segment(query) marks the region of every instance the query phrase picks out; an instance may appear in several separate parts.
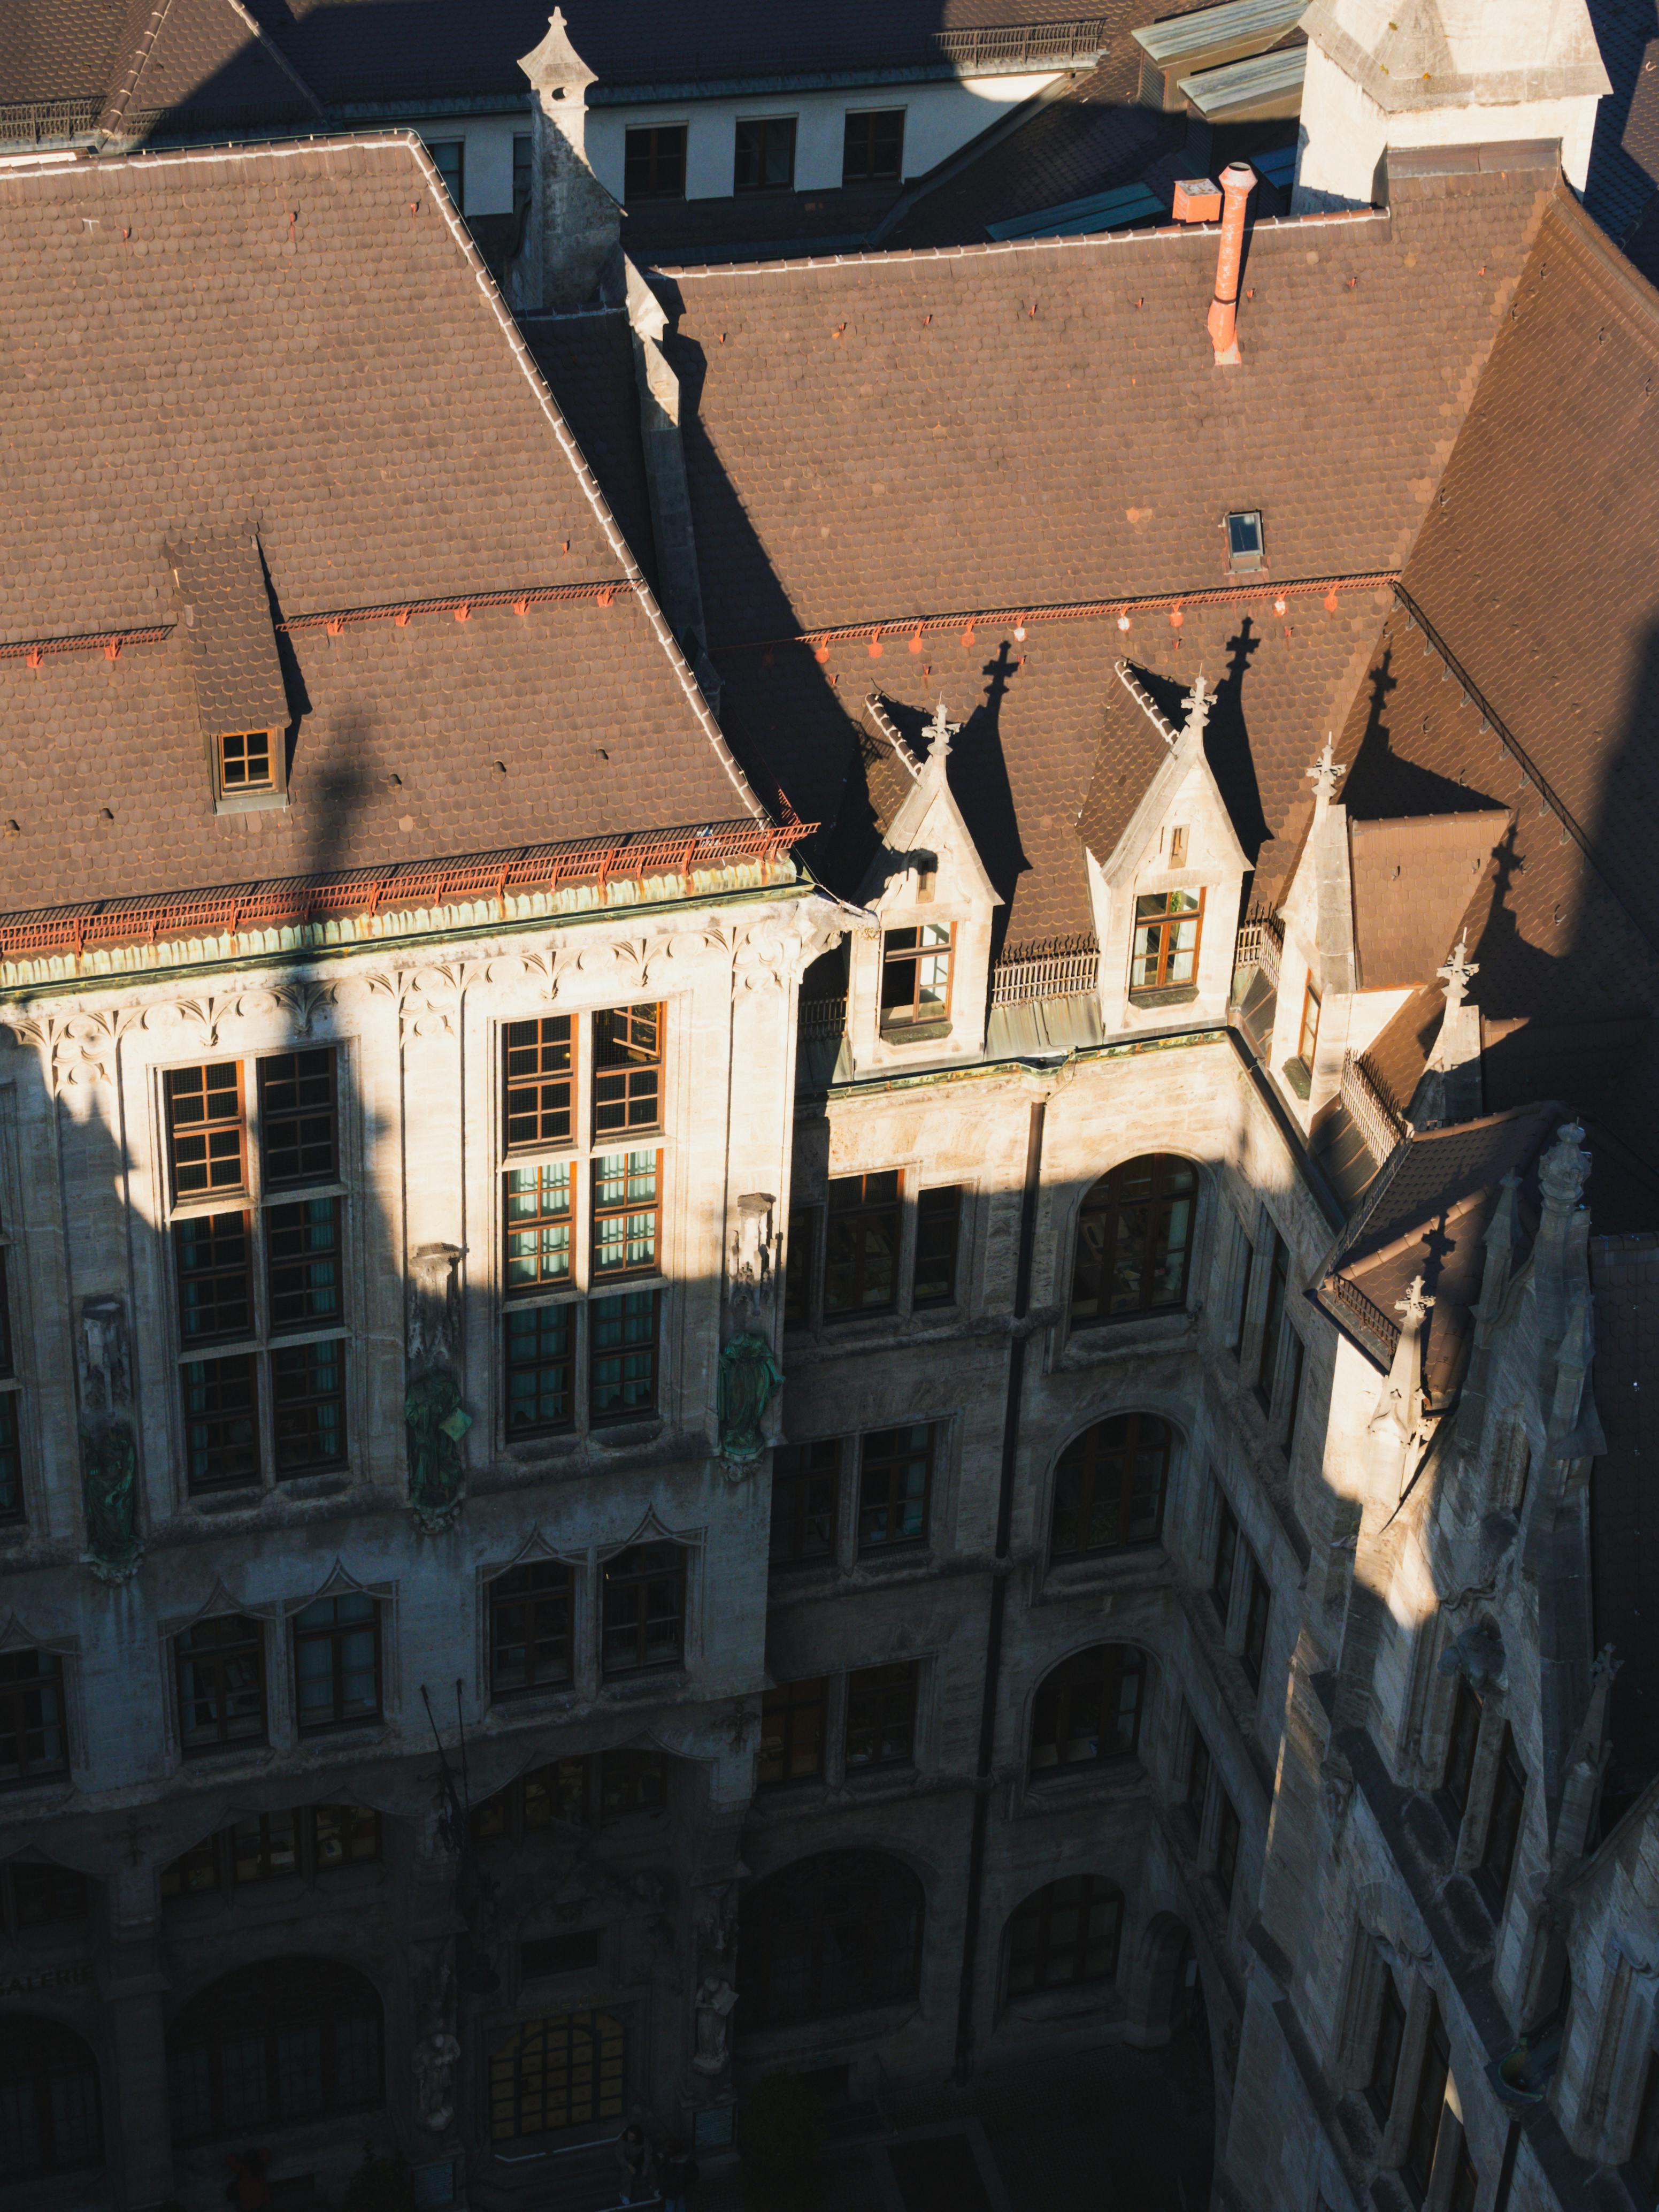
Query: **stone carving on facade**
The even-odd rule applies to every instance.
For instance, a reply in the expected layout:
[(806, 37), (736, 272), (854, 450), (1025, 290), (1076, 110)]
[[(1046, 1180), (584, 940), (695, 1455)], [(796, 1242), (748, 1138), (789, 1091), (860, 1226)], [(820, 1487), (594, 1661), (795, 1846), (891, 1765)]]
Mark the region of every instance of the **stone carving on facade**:
[(96, 1012), (77, 1010), (64, 1014), (16, 1018), (7, 1024), (17, 1040), (34, 1046), (45, 1060), (53, 1096), (115, 1082), (117, 1044), (122, 1036), (144, 1018), (137, 1009), (117, 1007)]
[(1477, 1693), (1505, 1690), (1508, 1686), (1506, 1656), (1501, 1632), (1494, 1620), (1483, 1619), (1450, 1640), (1438, 1659), (1437, 1670), (1444, 1677), (1461, 1674)]
[(767, 1447), (763, 1422), (771, 1401), (784, 1378), (768, 1338), (746, 1331), (730, 1339), (721, 1348), (717, 1383), (717, 1407), (721, 1455), (730, 1469), (746, 1470)]
[(118, 1297), (88, 1297), (81, 1303), (76, 1356), (79, 1390), (82, 1499), (86, 1533), (83, 1561), (101, 1581), (125, 1582), (136, 1571), (145, 1550), (137, 1528), (137, 1444), (131, 1418), (131, 1373), (125, 1306)]
[(434, 2133), (443, 2133), (452, 2125), (454, 2118), (453, 2074), (461, 2055), (460, 2042), (440, 2023), (415, 2046), (414, 2069), (417, 2104), (422, 2127)]
[(734, 1313), (755, 1316), (769, 1304), (775, 1278), (777, 1248), (776, 1198), (770, 1193), (745, 1193), (737, 1200), (737, 1220), (731, 1237), (731, 1299)]
[(448, 1243), (422, 1245), (410, 1258), (408, 1298), (408, 1378), (404, 1403), (410, 1504), (416, 1524), (427, 1533), (437, 1533), (453, 1522), (463, 1503), (465, 1475), (459, 1443), (471, 1425), (454, 1368), (459, 1338), (459, 1267), (463, 1249)]
[(705, 1976), (694, 1999), (696, 2043), (691, 2064), (694, 2071), (710, 2079), (722, 2075), (730, 2063), (730, 2016), (738, 2001), (738, 1993), (727, 1979), (712, 1973)]

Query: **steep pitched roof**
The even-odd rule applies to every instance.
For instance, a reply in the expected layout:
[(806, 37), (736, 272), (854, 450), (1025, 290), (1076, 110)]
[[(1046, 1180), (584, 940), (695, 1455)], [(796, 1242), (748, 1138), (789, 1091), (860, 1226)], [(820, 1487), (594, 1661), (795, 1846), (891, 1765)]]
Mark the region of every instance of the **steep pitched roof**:
[[(583, 459), (416, 140), (400, 134), (253, 151), (104, 160), (0, 176), (0, 241), (14, 280), (0, 477), (0, 814), (18, 824), (5, 846), (8, 904), (23, 906), (410, 860), (543, 840), (744, 817), (756, 808)], [(246, 515), (267, 567), (293, 729), (289, 807), (254, 817), (216, 817), (203, 763), (189, 659), (165, 548)], [(50, 650), (52, 641), (137, 630), (118, 653)], [(83, 526), (92, 465), (100, 526)], [(358, 617), (414, 605), (406, 623)]]
[(1349, 820), (1355, 943), (1362, 989), (1381, 989), (1428, 983), (1450, 949), (1459, 921), (1468, 909), (1475, 880), (1483, 873), (1511, 817), (1507, 811), (1422, 816), (1382, 820)]

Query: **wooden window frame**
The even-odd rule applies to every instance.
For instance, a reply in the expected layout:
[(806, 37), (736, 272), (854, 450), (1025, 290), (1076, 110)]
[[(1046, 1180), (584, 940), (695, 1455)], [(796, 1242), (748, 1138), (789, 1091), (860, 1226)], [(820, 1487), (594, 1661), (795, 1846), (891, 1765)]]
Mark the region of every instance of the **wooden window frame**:
[[(902, 181), (907, 109), (902, 107), (848, 110), (844, 116), (842, 185), (876, 182)], [(891, 167), (877, 167), (875, 162), (878, 134), (875, 125), (896, 120), (898, 125)]]
[[(733, 145), (733, 194), (737, 196), (769, 191), (794, 191), (799, 117), (790, 114), (769, 117), (740, 117), (735, 121)], [(777, 181), (768, 177), (769, 140), (774, 132), (787, 138), (787, 177)], [(755, 173), (745, 176), (745, 155)]]
[[(938, 1422), (902, 1424), (890, 1429), (866, 1432), (860, 1440), (856, 1547), (860, 1557), (886, 1556), (899, 1549), (921, 1550), (927, 1545), (939, 1431)], [(876, 1535), (869, 1533), (875, 1516), (882, 1515), (896, 1520), (902, 1534)], [(923, 1468), (919, 1504), (912, 1488), (911, 1472), (919, 1462)], [(914, 1440), (903, 1446), (887, 1441), (902, 1437)]]
[[(1028, 1757), (1028, 1776), (1034, 1787), (1085, 1769), (1098, 1769), (1137, 1759), (1146, 1713), (1148, 1673), (1146, 1653), (1136, 1644), (1103, 1640), (1075, 1653), (1050, 1669), (1038, 1685), (1033, 1705)], [(1094, 1752), (1074, 1757), (1066, 1755), (1066, 1747), (1089, 1741), (1092, 1734)], [(1105, 1723), (1114, 1718), (1120, 1723), (1109, 1748)], [(1133, 1702), (1125, 1699), (1125, 1684), (1134, 1684)], [(1128, 1703), (1127, 1741), (1121, 1724)], [(1039, 1756), (1052, 1748), (1053, 1757)]]
[(1310, 1072), (1316, 1050), (1323, 998), (1310, 977), (1305, 981), (1304, 1000), (1299, 1025), (1297, 1056)]
[[(1132, 1003), (1154, 1006), (1182, 1002), (1197, 994), (1206, 891), (1201, 887), (1197, 890), (1178, 889), (1136, 896), (1128, 995)], [(1177, 946), (1176, 940), (1182, 927), (1190, 921), (1194, 925), (1191, 946)], [(1189, 962), (1189, 972), (1171, 975), (1171, 966), (1178, 961)]]
[[(769, 1556), (774, 1571), (835, 1563), (838, 1549), (842, 1453), (842, 1439), (831, 1438), (775, 1447), (774, 1450)], [(822, 1522), (826, 1537), (821, 1547), (805, 1549), (801, 1532), (810, 1524)], [(779, 1543), (781, 1524), (789, 1531), (787, 1546)]]
[[(957, 925), (924, 921), (884, 930), (881, 940), (878, 1023), (884, 1037), (939, 1034), (951, 1021)], [(890, 978), (907, 965), (912, 969), (908, 1000), (889, 999)], [(923, 969), (936, 971), (943, 962), (943, 998), (923, 998)], [(907, 947), (896, 941), (907, 936), (915, 941)]]
[[(264, 1622), (254, 1617), (217, 1614), (197, 1622), (173, 1638), (173, 1669), (180, 1750), (187, 1760), (267, 1744), (269, 1722)], [(248, 1689), (230, 1679), (234, 1668), (252, 1658), (252, 1726), (233, 1729), (228, 1711), (233, 1700)], [(205, 1738), (190, 1724), (189, 1712), (205, 1698), (211, 1702), (216, 1716), (212, 1734)], [(194, 1691), (188, 1686), (192, 1674), (199, 1685)], [(190, 1639), (204, 1638), (198, 1650)]]
[[(498, 1840), (512, 1846), (555, 1823), (597, 1829), (641, 1814), (659, 1814), (666, 1808), (669, 1778), (669, 1759), (662, 1753), (627, 1747), (556, 1759), (520, 1775), (503, 1790), (473, 1806), (469, 1832), (475, 1848)], [(652, 1786), (640, 1786), (646, 1777)]]
[(503, 1024), (501, 1045), (502, 1152), (512, 1156), (568, 1149), (574, 1144), (580, 1048), (578, 1018), (568, 1014), (536, 1017)]
[[(659, 1540), (653, 1543), (631, 1546), (605, 1562), (601, 1571), (601, 1675), (606, 1682), (684, 1668), (690, 1593), (689, 1559), (684, 1546)], [(653, 1622), (673, 1623), (672, 1650), (652, 1656)], [(665, 1588), (672, 1591), (672, 1608), (653, 1611), (653, 1592)], [(634, 1656), (619, 1661), (613, 1655), (613, 1638), (619, 1650), (630, 1634)]]
[[(1144, 1154), (1118, 1164), (1086, 1189), (1079, 1204), (1068, 1311), (1072, 1328), (1107, 1326), (1185, 1309), (1190, 1285), (1201, 1182), (1197, 1167), (1178, 1154)], [(1133, 1261), (1136, 1293), (1134, 1303), (1119, 1302), (1113, 1279), (1124, 1255)], [(1180, 1274), (1172, 1295), (1160, 1294), (1158, 1286), (1178, 1251)], [(1148, 1188), (1144, 1196), (1135, 1195), (1129, 1179), (1133, 1170), (1142, 1170)], [(1139, 1211), (1144, 1218), (1125, 1231), (1125, 1215)], [(1087, 1278), (1097, 1265), (1099, 1279), (1092, 1291), (1093, 1313)], [(1180, 1244), (1173, 1241), (1177, 1220), (1184, 1224)]]
[[(248, 1148), (243, 1061), (208, 1062), (163, 1071), (163, 1092), (172, 1196), (174, 1206), (249, 1194)], [(194, 1094), (187, 1081), (192, 1076), (204, 1078), (199, 1091), (203, 1109), (199, 1115), (185, 1111)], [(194, 1147), (199, 1137), (203, 1147), (198, 1175), (198, 1163), (181, 1158), (181, 1145)], [(206, 1079), (231, 1073), (231, 1085), (209, 1083)], [(227, 1090), (234, 1097), (234, 1111), (225, 1109)], [(234, 1150), (222, 1141), (228, 1133), (234, 1133)]]
[[(624, 132), (624, 204), (629, 206), (643, 201), (684, 201), (685, 194), (690, 126), (682, 122), (630, 126)], [(665, 173), (672, 173), (674, 180), (667, 185), (661, 181)], [(665, 148), (664, 141), (677, 142), (671, 153)]]
[[(295, 1880), (306, 1882), (352, 1867), (384, 1863), (383, 1818), (375, 1808), (337, 1802), (303, 1804), (231, 1822), (162, 1868), (160, 1886), (162, 1902), (216, 1893), (226, 1897), (270, 1881)], [(367, 1823), (371, 1848), (346, 1847), (337, 1859), (324, 1850), (320, 1830), (324, 1815), (350, 1816), (354, 1830)], [(209, 1876), (200, 1882), (189, 1880), (192, 1867)], [(287, 1824), (286, 1837), (278, 1834), (277, 1823)]]
[[(67, 1777), (71, 1768), (65, 1672), (60, 1655), (38, 1647), (0, 1653), (0, 1743), (13, 1747), (15, 1756), (15, 1766), (0, 1767), (0, 1790), (24, 1788)], [(27, 1747), (31, 1736), (41, 1737), (41, 1753), (31, 1759)], [(58, 1748), (56, 1756), (49, 1755), (45, 1747), (55, 1736)], [(39, 1717), (31, 1719), (28, 1709), (30, 1699), (38, 1701)], [(36, 1662), (33, 1673), (24, 1674), (21, 1662), (27, 1660)]]
[[(591, 1242), (588, 1274), (590, 1290), (597, 1294), (604, 1285), (636, 1277), (651, 1277), (660, 1273), (665, 1151), (659, 1146), (595, 1153), (589, 1165)], [(607, 1230), (621, 1224), (622, 1264), (606, 1265)], [(634, 1247), (647, 1241), (643, 1225), (648, 1224), (648, 1253), (636, 1259), (630, 1256)], [(648, 1164), (649, 1189), (642, 1196), (635, 1194), (636, 1180), (645, 1176)], [(621, 1184), (622, 1196), (605, 1195), (607, 1184)]]
[[(589, 1298), (585, 1310), (587, 1338), (588, 1423), (592, 1427), (653, 1419), (659, 1411), (661, 1385), (661, 1291), (622, 1288), (610, 1295)], [(605, 1330), (618, 1321), (624, 1334), (617, 1342), (606, 1341)]]
[[(823, 1244), (823, 1314), (826, 1325), (897, 1311), (903, 1252), (905, 1170), (898, 1168), (832, 1179), (829, 1183)], [(842, 1267), (850, 1270), (849, 1280), (855, 1295), (849, 1304), (831, 1303), (832, 1272)], [(859, 1294), (870, 1286), (872, 1261), (879, 1283), (885, 1270), (886, 1293), (874, 1300)], [(886, 1250), (871, 1249), (868, 1240), (872, 1225), (881, 1228), (889, 1240)], [(844, 1255), (836, 1252), (837, 1238), (851, 1240)], [(871, 1185), (892, 1186), (872, 1199)]]
[(508, 1300), (574, 1286), (578, 1255), (575, 1207), (577, 1163), (568, 1153), (562, 1158), (509, 1164), (502, 1174), (504, 1273), (503, 1294)]
[[(290, 1616), (290, 1632), (295, 1680), (295, 1728), (303, 1737), (319, 1736), (347, 1729), (378, 1726), (384, 1722), (384, 1666), (383, 1603), (368, 1593), (355, 1592), (317, 1601)], [(367, 1629), (372, 1638), (374, 1690), (373, 1711), (349, 1713), (343, 1711), (346, 1671), (344, 1652), (349, 1639)], [(325, 1643), (330, 1650), (331, 1694), (330, 1717), (320, 1720), (306, 1718), (301, 1649)], [(337, 1606), (356, 1598), (365, 1599), (370, 1613), (306, 1627), (301, 1625), (307, 1613), (320, 1602)]]
[(662, 1129), (666, 1071), (665, 1001), (657, 1000), (596, 1011), (591, 1017), (593, 1095), (592, 1141), (595, 1148), (616, 1149), (634, 1138)]
[(829, 1677), (814, 1677), (780, 1682), (763, 1693), (762, 1729), (756, 1770), (757, 1790), (772, 1790), (825, 1779), (829, 1735)]
[[(492, 1702), (573, 1686), (575, 1677), (575, 1578), (568, 1562), (541, 1560), (524, 1564), (492, 1578), (487, 1585), (489, 1641), (489, 1692)], [(514, 1674), (503, 1666), (504, 1650), (522, 1650), (523, 1662)], [(544, 1666), (541, 1654), (549, 1646), (556, 1655)]]
[[(1120, 1960), (1127, 1899), (1121, 1887), (1106, 1876), (1084, 1874), (1059, 1877), (1022, 1901), (1010, 1916), (1004, 1942), (1004, 1996), (1010, 2002), (1051, 1989), (1106, 1984), (1115, 1981)], [(1037, 1930), (1029, 1953), (1035, 1965), (1031, 1979), (1016, 1981), (1016, 1952), (1020, 1928), (1031, 1925)], [(1055, 1918), (1061, 1914), (1076, 1918), (1076, 1932), (1066, 1941), (1054, 1941), (1052, 1933)], [(1088, 1963), (1089, 1952), (1105, 1942), (1110, 1944), (1109, 1963), (1091, 1972)], [(1109, 1911), (1109, 1929), (1097, 1934), (1093, 1919), (1098, 1908)], [(1066, 1973), (1051, 1971), (1053, 1966), (1068, 1961), (1073, 1970)]]
[(278, 1483), (346, 1466), (348, 1456), (348, 1341), (342, 1336), (330, 1336), (293, 1344), (280, 1340), (271, 1345), (266, 1356), (270, 1401), (272, 1472)]
[(921, 1311), (952, 1307), (959, 1302), (962, 1231), (967, 1193), (965, 1185), (953, 1184), (925, 1188), (917, 1194), (915, 1246), (912, 1270), (912, 1310)]
[(911, 1659), (857, 1670), (848, 1674), (843, 1733), (843, 1767), (848, 1774), (914, 1767), (921, 1680), (921, 1662)]
[[(216, 799), (219, 803), (281, 794), (280, 758), (282, 732), (270, 728), (213, 733), (210, 740)], [(263, 774), (245, 772), (257, 768), (262, 756), (264, 763)], [(232, 748), (240, 748), (240, 754), (234, 754)]]
[(344, 1206), (339, 1196), (328, 1195), (298, 1200), (264, 1209), (268, 1334), (273, 1339), (296, 1334), (323, 1332), (344, 1326)]
[[(1104, 1417), (1071, 1438), (1056, 1463), (1049, 1535), (1049, 1559), (1054, 1563), (1107, 1556), (1160, 1544), (1175, 1443), (1175, 1431), (1160, 1417), (1136, 1411)], [(1137, 1524), (1133, 1514), (1141, 1462), (1153, 1450), (1160, 1455), (1149, 1528), (1144, 1512)], [(1105, 1540), (1085, 1540), (1094, 1525), (1097, 1505), (1103, 1497), (1115, 1508), (1119, 1534)], [(1076, 1518), (1077, 1541), (1061, 1539), (1062, 1516)], [(1121, 1439), (1108, 1436), (1121, 1430)]]
[[(339, 1178), (338, 1085), (337, 1054), (333, 1047), (297, 1048), (255, 1058), (262, 1194), (336, 1182)], [(289, 1085), (297, 1093), (290, 1103), (281, 1094)], [(281, 1155), (290, 1149), (296, 1157), (285, 1166)]]
[[(575, 1425), (576, 1413), (577, 1334), (578, 1309), (573, 1301), (511, 1304), (502, 1316), (505, 1434), (508, 1444), (521, 1438), (565, 1432)], [(534, 1391), (535, 1419), (514, 1420), (514, 1377), (532, 1373), (538, 1377)], [(545, 1377), (562, 1377), (562, 1410), (550, 1414), (542, 1410), (549, 1394)], [(544, 1333), (555, 1325), (563, 1333), (562, 1343), (543, 1343)]]

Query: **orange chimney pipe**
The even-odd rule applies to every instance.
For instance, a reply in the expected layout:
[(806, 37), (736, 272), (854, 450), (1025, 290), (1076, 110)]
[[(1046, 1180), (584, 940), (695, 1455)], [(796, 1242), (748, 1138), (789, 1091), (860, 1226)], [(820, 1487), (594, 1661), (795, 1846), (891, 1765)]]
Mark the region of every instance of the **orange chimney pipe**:
[(1232, 163), (1223, 171), (1220, 179), (1224, 204), (1214, 295), (1206, 322), (1213, 343), (1215, 365), (1239, 365), (1241, 359), (1237, 334), (1237, 308), (1242, 264), (1246, 205), (1258, 179), (1248, 163)]

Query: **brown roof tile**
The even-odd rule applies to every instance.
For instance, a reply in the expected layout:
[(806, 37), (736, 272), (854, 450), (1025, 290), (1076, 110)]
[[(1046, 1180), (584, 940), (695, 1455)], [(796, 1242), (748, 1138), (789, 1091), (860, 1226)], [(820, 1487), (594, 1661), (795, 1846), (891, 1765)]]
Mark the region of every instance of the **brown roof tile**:
[(1361, 988), (1388, 989), (1428, 983), (1448, 955), (1474, 889), (1511, 819), (1506, 810), (1349, 822), (1354, 928)]
[(240, 528), (202, 533), (163, 549), (176, 580), (179, 631), (189, 659), (202, 734), (264, 729), (285, 732), (295, 716), (286, 694), (263, 566), (253, 528), (245, 523)]

